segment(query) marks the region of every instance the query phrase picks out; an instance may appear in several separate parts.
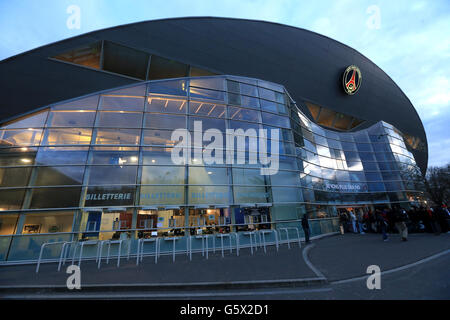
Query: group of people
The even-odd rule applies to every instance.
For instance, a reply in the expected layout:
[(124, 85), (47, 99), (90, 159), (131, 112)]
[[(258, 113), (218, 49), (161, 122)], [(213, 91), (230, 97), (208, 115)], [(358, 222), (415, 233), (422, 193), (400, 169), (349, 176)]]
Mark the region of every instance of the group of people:
[(339, 213), (341, 235), (347, 232), (359, 233), (363, 234), (366, 232), (381, 233), (383, 241), (388, 241), (388, 233), (394, 233), (398, 231), (401, 236), (402, 241), (407, 241), (408, 235), (408, 229), (412, 232), (431, 232), (437, 235), (441, 233), (447, 233), (450, 229), (450, 214), (445, 204), (441, 206), (431, 207), (412, 207), (409, 211), (395, 204), (392, 208), (376, 209), (362, 214), (362, 210), (355, 213), (353, 210), (343, 211)]

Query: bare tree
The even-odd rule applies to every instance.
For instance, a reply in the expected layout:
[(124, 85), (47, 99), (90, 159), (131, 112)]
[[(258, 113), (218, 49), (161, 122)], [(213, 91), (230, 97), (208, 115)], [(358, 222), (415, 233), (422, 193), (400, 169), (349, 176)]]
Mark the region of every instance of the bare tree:
[(426, 175), (425, 184), (427, 191), (430, 195), (431, 199), (436, 205), (440, 205), (444, 203), (448, 205), (450, 198), (450, 163), (446, 165), (441, 167), (429, 167)]

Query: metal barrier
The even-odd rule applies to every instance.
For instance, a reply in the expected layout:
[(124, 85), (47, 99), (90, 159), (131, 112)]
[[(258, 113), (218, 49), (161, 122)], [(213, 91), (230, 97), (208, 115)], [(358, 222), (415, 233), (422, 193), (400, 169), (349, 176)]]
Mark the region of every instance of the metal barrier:
[[(300, 219), (294, 220), (268, 222), (266, 221), (258, 223), (252, 221), (251, 224), (252, 231), (248, 231), (249, 225), (245, 223), (241, 224), (223, 224), (209, 226), (215, 233), (209, 234), (187, 235), (191, 233), (191, 229), (197, 229), (201, 226), (160, 228), (132, 229), (123, 230), (126, 232), (136, 231), (137, 232), (145, 232), (150, 231), (156, 235), (164, 229), (170, 229), (176, 234), (184, 234), (184, 236), (162, 237), (158, 237), (146, 239), (140, 238), (138, 241), (136, 252), (137, 259), (136, 264), (143, 260), (144, 254), (144, 242), (155, 242), (155, 253), (150, 255), (155, 256), (155, 264), (161, 254), (161, 241), (172, 241), (172, 247), (170, 251), (166, 251), (166, 253), (171, 253), (173, 262), (175, 262), (176, 254), (184, 252), (184, 250), (177, 251), (176, 244), (178, 240), (186, 238), (186, 253), (192, 261), (193, 243), (196, 239), (202, 241), (201, 248), (202, 255), (208, 259), (210, 249), (208, 240), (213, 239), (213, 250), (216, 251), (216, 238), (220, 238), (221, 242), (221, 254), (224, 258), (225, 247), (227, 246), (231, 254), (234, 248), (238, 257), (240, 248), (250, 248), (251, 254), (258, 249), (258, 241), (260, 247), (263, 247), (265, 254), (267, 251), (265, 246), (275, 244), (278, 251), (279, 243), (287, 243), (289, 249), (292, 241), (297, 241), (301, 248), (300, 226), (285, 226), (276, 227), (277, 224), (291, 224), (300, 225)], [(117, 267), (120, 267), (120, 260), (123, 255), (122, 250), (124, 241), (128, 241), (127, 257), (130, 258), (131, 244), (132, 239), (122, 239), (120, 240), (104, 240), (68, 241), (46, 242), (41, 245), (39, 256), (37, 261), (36, 272), (40, 271), (39, 270), (45, 248), (50, 245), (62, 245), (61, 251), (59, 256), (58, 271), (60, 271), (61, 266), (65, 264), (69, 254), (73, 247), (72, 260), (73, 265), (79, 249), (78, 260), (79, 267), (82, 259), (92, 259), (92, 257), (83, 257), (83, 251), (85, 246), (97, 246), (97, 252), (94, 259), (98, 263), (97, 267), (100, 268), (103, 257), (103, 250), (105, 245), (109, 246), (106, 258), (108, 264), (110, 257), (111, 245), (115, 244), (119, 245), (117, 256)], [(84, 238), (83, 234), (89, 234), (93, 231), (84, 231), (82, 232), (58, 233), (77, 235), (80, 239)], [(250, 244), (240, 244), (240, 237), (249, 236)], [(295, 239), (289, 237), (289, 230), (295, 230), (297, 238)], [(274, 234), (273, 240), (267, 242), (266, 235)], [(311, 219), (312, 222), (316, 220), (321, 222), (327, 220), (332, 220), (333, 218), (326, 219)], [(229, 228), (232, 232), (224, 233), (218, 233), (224, 231), (223, 227)], [(224, 238), (229, 238), (228, 246), (224, 245)], [(282, 240), (282, 233), (286, 233), (286, 241)], [(265, 229), (268, 225), (272, 225), (274, 229)], [(232, 231), (243, 227), (245, 231)], [(100, 231), (106, 234), (115, 230)]]

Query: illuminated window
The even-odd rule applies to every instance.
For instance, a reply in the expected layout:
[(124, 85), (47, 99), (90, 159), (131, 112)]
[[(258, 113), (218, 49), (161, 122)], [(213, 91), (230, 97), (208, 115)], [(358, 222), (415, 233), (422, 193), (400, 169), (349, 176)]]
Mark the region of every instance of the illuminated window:
[(97, 69), (100, 69), (101, 44), (100, 41), (93, 44), (86, 45), (55, 56), (53, 58), (60, 60)]

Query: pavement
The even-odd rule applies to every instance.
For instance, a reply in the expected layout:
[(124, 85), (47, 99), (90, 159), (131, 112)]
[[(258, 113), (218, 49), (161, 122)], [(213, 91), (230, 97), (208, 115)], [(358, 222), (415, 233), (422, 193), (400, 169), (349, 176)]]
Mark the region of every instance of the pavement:
[[(96, 261), (83, 261), (81, 267), (81, 290), (67, 290), (66, 285), (67, 275), (64, 267), (58, 272), (56, 263), (46, 263), (41, 265), (39, 273), (35, 273), (36, 265), (0, 266), (0, 298), (13, 299), (151, 299), (222, 299), (231, 297), (235, 299), (450, 299), (450, 234), (410, 234), (408, 242), (402, 242), (397, 234), (390, 235), (390, 241), (384, 243), (379, 234), (347, 234), (325, 237), (315, 241), (310, 245), (300, 247), (292, 243), (290, 249), (283, 243), (277, 252), (275, 246), (268, 246), (266, 254), (261, 247), (252, 255), (249, 249), (241, 249), (238, 257), (235, 252), (225, 251), (225, 257), (221, 256), (220, 250), (210, 254), (208, 260), (200, 253), (193, 254), (192, 262), (185, 254), (178, 254), (174, 263), (171, 255), (162, 256), (156, 265), (152, 257), (145, 257), (143, 263), (136, 267), (136, 259), (122, 258), (120, 267), (116, 267), (115, 259), (97, 269)], [(382, 272), (382, 290), (368, 290), (366, 285), (368, 265), (378, 265)]]

